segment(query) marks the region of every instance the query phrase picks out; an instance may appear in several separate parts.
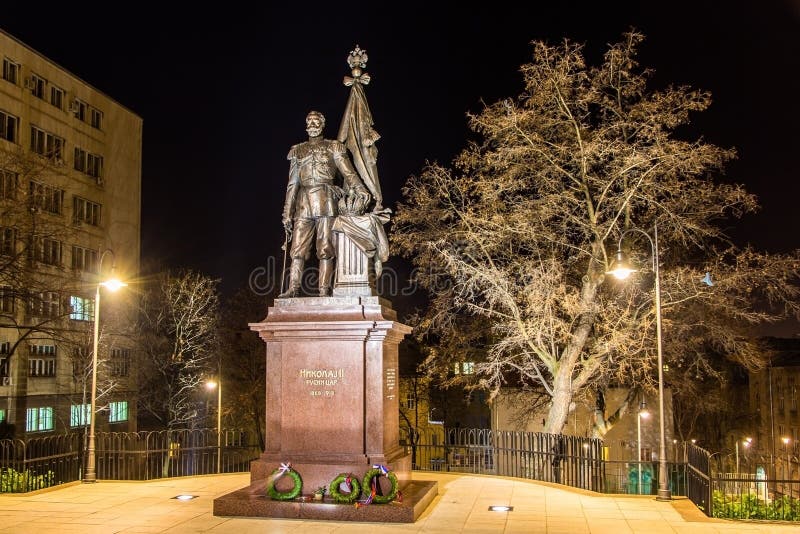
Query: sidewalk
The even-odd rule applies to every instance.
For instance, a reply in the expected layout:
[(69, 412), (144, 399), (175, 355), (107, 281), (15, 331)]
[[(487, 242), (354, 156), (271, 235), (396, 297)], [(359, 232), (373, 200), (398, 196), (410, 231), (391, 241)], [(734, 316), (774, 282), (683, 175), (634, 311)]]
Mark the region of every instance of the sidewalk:
[[(683, 497), (670, 502), (659, 502), (651, 497), (601, 495), (550, 484), (510, 478), (414, 471), (414, 479), (438, 481), (439, 495), (414, 524), (388, 524), (218, 517), (212, 515), (213, 498), (249, 485), (249, 473), (165, 479), (147, 482), (99, 482), (95, 484), (74, 484), (27, 495), (0, 494), (0, 533), (38, 534), (43, 533), (191, 533), (202, 532), (239, 534), (262, 533), (411, 533), (558, 533), (569, 534), (592, 533), (720, 533), (799, 532), (800, 525), (785, 523), (734, 522), (707, 518)], [(512, 512), (490, 512), (487, 507), (498, 504), (514, 506)], [(172, 498), (185, 492), (199, 497), (183, 503)]]

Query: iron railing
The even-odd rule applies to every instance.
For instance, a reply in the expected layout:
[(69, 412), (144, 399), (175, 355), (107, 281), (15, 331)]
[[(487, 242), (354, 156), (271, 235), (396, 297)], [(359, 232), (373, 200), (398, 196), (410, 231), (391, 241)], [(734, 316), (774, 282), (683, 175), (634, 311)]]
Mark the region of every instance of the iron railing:
[(693, 444), (689, 443), (686, 448), (687, 462), (687, 495), (692, 502), (709, 517), (713, 515), (713, 504), (711, 490), (710, 453), (704, 449)]
[[(226, 429), (220, 436), (220, 446), (217, 445), (217, 433), (215, 429), (194, 429), (123, 433), (101, 432), (96, 435), (96, 457), (97, 479), (110, 480), (147, 480), (158, 478), (250, 471), (250, 462), (260, 455), (260, 447), (248, 443), (245, 433)], [(75, 432), (26, 440), (0, 440), (0, 492), (26, 492), (80, 480), (86, 447), (83, 432)]]

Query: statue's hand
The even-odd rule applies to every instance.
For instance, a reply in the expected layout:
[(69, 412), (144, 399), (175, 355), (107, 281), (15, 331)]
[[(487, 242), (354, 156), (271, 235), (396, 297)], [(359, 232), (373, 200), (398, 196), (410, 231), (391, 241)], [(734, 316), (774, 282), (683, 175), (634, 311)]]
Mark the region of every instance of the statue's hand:
[(289, 218), (283, 218), (282, 222), (285, 230), (287, 234), (291, 234), (292, 230), (292, 220)]

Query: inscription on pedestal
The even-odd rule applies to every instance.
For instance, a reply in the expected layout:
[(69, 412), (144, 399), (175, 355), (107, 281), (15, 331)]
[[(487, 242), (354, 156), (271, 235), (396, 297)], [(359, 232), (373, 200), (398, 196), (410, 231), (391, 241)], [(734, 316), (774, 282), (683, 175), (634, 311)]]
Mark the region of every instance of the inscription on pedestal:
[(391, 400), (395, 398), (396, 377), (396, 368), (392, 367), (385, 370), (385, 382), (387, 395), (386, 396), (387, 400)]
[(304, 368), (299, 370), (299, 375), (305, 386), (309, 387), (309, 392), (310, 396), (315, 397), (329, 398), (335, 396), (336, 392), (335, 388), (344, 377), (344, 368), (332, 369), (312, 369)]

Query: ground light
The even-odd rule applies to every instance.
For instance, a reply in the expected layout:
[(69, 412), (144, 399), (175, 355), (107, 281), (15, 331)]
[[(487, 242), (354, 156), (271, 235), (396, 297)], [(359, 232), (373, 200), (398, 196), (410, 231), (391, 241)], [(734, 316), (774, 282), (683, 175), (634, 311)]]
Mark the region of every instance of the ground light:
[(502, 505), (493, 505), (488, 508), (489, 511), (504, 512), (514, 511), (512, 506)]
[(188, 501), (196, 498), (199, 496), (195, 495), (181, 494), (171, 498), (174, 499), (181, 501)]

